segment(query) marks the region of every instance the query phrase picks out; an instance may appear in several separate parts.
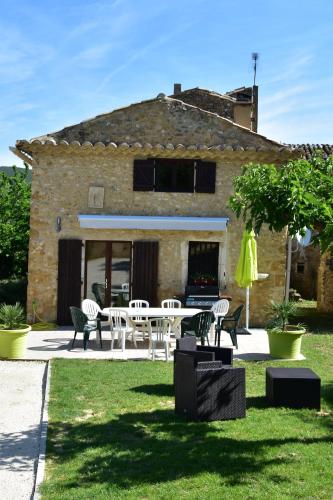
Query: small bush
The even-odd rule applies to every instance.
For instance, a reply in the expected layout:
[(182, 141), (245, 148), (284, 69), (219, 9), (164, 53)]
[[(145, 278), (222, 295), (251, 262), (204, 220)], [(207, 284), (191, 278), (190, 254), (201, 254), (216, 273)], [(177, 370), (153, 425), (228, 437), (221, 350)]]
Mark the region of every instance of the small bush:
[(18, 302), (14, 305), (2, 304), (0, 307), (0, 325), (2, 329), (9, 330), (13, 330), (19, 328), (23, 325), (25, 320), (25, 316), (23, 308)]
[(4, 303), (12, 305), (16, 304), (18, 302), (24, 309), (26, 306), (27, 284), (27, 279), (14, 279), (10, 280), (0, 280), (0, 303)]
[(286, 302), (284, 301), (279, 303), (272, 300), (271, 301), (270, 305), (267, 309), (273, 312), (273, 317), (269, 321), (267, 325), (268, 328), (281, 329), (284, 331), (286, 328), (286, 326), (289, 322), (289, 318), (295, 316), (297, 311), (297, 303), (290, 301)]

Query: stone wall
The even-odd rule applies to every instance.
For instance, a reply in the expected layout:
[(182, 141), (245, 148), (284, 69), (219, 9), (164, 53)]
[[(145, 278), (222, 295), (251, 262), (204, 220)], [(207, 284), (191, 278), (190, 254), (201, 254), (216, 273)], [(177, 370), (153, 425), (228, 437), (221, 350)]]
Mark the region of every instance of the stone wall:
[(233, 109), (235, 100), (229, 97), (219, 95), (219, 94), (202, 89), (198, 88), (193, 88), (195, 89), (186, 90), (178, 94), (170, 96), (173, 98), (178, 99), (186, 103), (200, 108), (209, 112), (216, 113), (221, 116), (228, 119), (234, 121), (234, 114)]
[(170, 96), (173, 98), (178, 99), (186, 103), (200, 108), (209, 112), (216, 113), (220, 116), (229, 119), (236, 123), (249, 129), (251, 129), (251, 96), (248, 97), (248, 102), (242, 102), (235, 99), (236, 95), (232, 98), (226, 95), (222, 95), (206, 90), (198, 88), (193, 88), (195, 89), (186, 90), (178, 94)]
[(321, 256), (318, 274), (318, 288), (317, 307), (320, 312), (329, 313), (333, 313), (333, 256), (327, 252)]
[[(78, 238), (84, 240), (118, 240), (155, 239), (160, 242), (158, 295), (160, 300), (183, 292), (187, 275), (187, 245), (189, 240), (220, 241), (221, 251), (225, 248), (226, 289), (221, 290), (233, 296), (233, 306), (245, 301), (245, 291), (238, 288), (234, 281), (234, 274), (240, 246), (243, 228), (242, 223), (238, 221), (228, 207), (228, 199), (232, 192), (232, 178), (240, 173), (243, 164), (258, 157), (258, 153), (251, 153), (221, 152), (209, 153), (209, 159), (217, 162), (216, 194), (136, 192), (132, 191), (133, 159), (144, 156), (128, 151), (127, 155), (116, 150), (102, 153), (95, 150), (78, 149), (77, 153), (53, 146), (41, 147), (34, 156), (37, 164), (33, 169), (29, 266), (28, 313), (31, 319), (32, 301), (36, 301), (38, 314), (45, 320), (56, 320), (57, 287), (58, 238)], [(165, 215), (219, 216), (231, 218), (227, 232), (218, 233), (210, 232), (97, 230), (80, 228), (77, 218), (78, 213)], [(251, 291), (251, 325), (261, 325), (265, 315), (264, 308), (270, 299), (281, 300), (283, 295), (285, 260), (285, 235), (272, 235), (264, 230), (258, 240), (258, 252), (259, 272), (270, 273), (268, 280), (255, 283)], [(103, 186), (105, 191), (104, 206), (100, 209), (88, 209), (88, 193), (91, 186)], [(279, 161), (278, 155), (270, 158), (262, 156), (262, 162)], [(56, 218), (61, 216), (62, 228), (60, 232), (56, 231)], [(220, 280), (224, 285), (224, 277), (221, 270)], [(173, 151), (173, 157), (184, 153)], [(200, 157), (207, 159), (207, 152)]]

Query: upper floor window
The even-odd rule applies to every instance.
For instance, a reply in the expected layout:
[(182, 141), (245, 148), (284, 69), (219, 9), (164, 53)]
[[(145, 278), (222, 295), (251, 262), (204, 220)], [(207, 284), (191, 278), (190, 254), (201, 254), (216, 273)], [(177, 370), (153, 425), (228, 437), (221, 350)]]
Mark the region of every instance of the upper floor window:
[(213, 162), (206, 162), (199, 160), (157, 158), (148, 158), (150, 159), (138, 160), (134, 160), (133, 190), (138, 191), (177, 192), (215, 193), (216, 164)]

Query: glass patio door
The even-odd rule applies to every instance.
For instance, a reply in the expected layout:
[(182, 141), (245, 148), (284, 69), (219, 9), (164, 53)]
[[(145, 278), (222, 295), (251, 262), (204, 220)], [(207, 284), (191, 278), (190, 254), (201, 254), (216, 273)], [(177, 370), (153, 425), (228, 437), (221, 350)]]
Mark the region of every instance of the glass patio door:
[(117, 306), (127, 306), (130, 299), (131, 291), (131, 258), (132, 246), (131, 242), (107, 241), (86, 241), (85, 281), (85, 297), (97, 301), (102, 307)]

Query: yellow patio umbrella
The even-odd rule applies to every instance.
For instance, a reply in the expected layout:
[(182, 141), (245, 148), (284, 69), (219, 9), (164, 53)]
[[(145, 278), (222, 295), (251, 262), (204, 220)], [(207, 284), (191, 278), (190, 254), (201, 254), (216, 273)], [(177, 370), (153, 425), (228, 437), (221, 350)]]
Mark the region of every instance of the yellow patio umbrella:
[(235, 277), (239, 286), (246, 289), (246, 328), (249, 328), (249, 289), (254, 281), (258, 279), (257, 264), (257, 246), (255, 238), (255, 234), (253, 230), (249, 231), (244, 231), (243, 234), (239, 259), (237, 265)]

